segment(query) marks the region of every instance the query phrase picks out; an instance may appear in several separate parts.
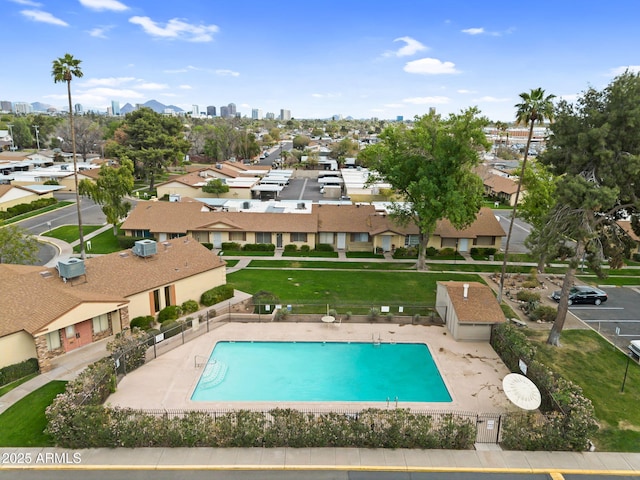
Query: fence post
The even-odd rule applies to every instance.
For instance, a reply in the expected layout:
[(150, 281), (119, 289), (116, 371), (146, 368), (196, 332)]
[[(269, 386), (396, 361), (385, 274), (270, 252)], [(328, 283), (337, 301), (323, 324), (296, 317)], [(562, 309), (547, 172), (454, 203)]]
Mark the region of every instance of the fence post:
[(211, 331), (208, 329), (210, 328), (209, 325), (209, 310), (207, 310), (206, 314), (206, 318), (207, 332)]
[(182, 343), (184, 346), (185, 341), (184, 334), (184, 330), (185, 324), (181, 324), (180, 326), (181, 330)]

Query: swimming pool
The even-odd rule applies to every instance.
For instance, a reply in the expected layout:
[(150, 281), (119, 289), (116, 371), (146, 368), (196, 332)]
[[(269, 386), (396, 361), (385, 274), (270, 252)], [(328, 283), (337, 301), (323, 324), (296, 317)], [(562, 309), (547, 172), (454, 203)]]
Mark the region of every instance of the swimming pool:
[(214, 349), (191, 397), (195, 401), (277, 401), (396, 402), (451, 402), (451, 397), (433, 360), (427, 345), (418, 343), (302, 342), (218, 342)]

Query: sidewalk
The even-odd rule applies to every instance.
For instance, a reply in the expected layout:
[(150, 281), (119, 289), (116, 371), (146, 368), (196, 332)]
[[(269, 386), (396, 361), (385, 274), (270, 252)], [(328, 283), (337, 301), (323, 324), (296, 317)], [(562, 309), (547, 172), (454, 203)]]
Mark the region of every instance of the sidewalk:
[[(38, 235), (37, 240), (44, 243), (48, 243), (57, 248), (58, 252), (59, 253), (43, 266), (48, 267), (55, 267), (59, 261), (68, 259), (74, 256), (73, 248), (79, 244), (79, 239), (70, 244), (66, 242), (53, 237)], [(90, 240), (94, 237), (114, 227), (108, 224), (84, 236), (85, 246), (86, 248), (86, 242)], [(91, 254), (91, 251), (86, 251), (85, 254)]]

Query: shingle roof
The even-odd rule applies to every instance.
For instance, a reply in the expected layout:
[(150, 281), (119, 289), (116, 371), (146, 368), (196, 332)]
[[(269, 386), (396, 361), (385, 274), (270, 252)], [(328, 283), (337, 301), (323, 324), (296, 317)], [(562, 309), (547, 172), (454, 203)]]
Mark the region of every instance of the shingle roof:
[(498, 175), (491, 175), (484, 180), (484, 184), (492, 189), (495, 193), (504, 193), (510, 195), (516, 193), (518, 184), (517, 182), (509, 178)]
[(0, 264), (0, 281), (3, 287), (0, 291), (0, 303), (3, 307), (0, 319), (0, 336), (23, 330), (34, 333), (82, 303), (91, 302), (126, 303), (129, 296), (145, 291), (149, 291), (185, 278), (223, 266), (226, 262), (196, 241), (188, 237), (159, 243), (157, 255), (144, 259), (133, 255), (130, 250), (92, 258), (85, 260), (86, 279), (81, 277), (65, 283), (59, 276), (57, 270), (53, 268)]
[[(448, 293), (457, 316), (459, 323), (504, 323), (506, 319), (504, 314), (498, 303), (493, 291), (487, 286), (478, 282), (459, 282), (452, 281), (448, 282), (438, 282), (446, 287)], [(464, 284), (469, 284), (467, 299), (464, 298)]]
[(461, 230), (456, 230), (450, 222), (445, 219), (439, 221), (434, 232), (444, 238), (474, 238), (478, 236), (492, 236), (501, 237), (505, 235), (504, 230), (490, 208), (482, 207), (478, 213), (474, 222), (466, 228)]

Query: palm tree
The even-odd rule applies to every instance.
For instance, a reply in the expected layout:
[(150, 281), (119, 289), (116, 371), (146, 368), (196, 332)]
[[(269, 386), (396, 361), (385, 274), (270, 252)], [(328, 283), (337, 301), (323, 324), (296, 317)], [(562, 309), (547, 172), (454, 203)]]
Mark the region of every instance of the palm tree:
[(81, 60), (75, 58), (70, 54), (66, 53), (64, 56), (53, 61), (52, 66), (52, 75), (54, 79), (54, 83), (63, 82), (67, 82), (70, 130), (71, 134), (74, 172), (75, 191), (79, 232), (80, 253), (82, 259), (85, 259), (85, 251), (79, 190), (76, 153), (76, 146), (71, 91), (71, 81), (73, 77), (81, 78), (83, 73), (80, 67)]
[(516, 124), (529, 124), (529, 131), (519, 179), (516, 190), (515, 199), (505, 246), (498, 297), (498, 302), (502, 302), (502, 296), (510, 241), (514, 223), (516, 216), (522, 181), (523, 180), (535, 123), (542, 124), (547, 120), (552, 121), (554, 114), (553, 100), (556, 95), (549, 95), (545, 96), (545, 91), (541, 88), (537, 88), (528, 93), (524, 92), (519, 95), (523, 102), (515, 105), (517, 109), (516, 118)]
[(496, 121), (494, 125), (498, 133), (498, 144), (501, 148), (502, 142), (503, 134), (507, 133), (508, 125), (506, 122), (498, 121)]

